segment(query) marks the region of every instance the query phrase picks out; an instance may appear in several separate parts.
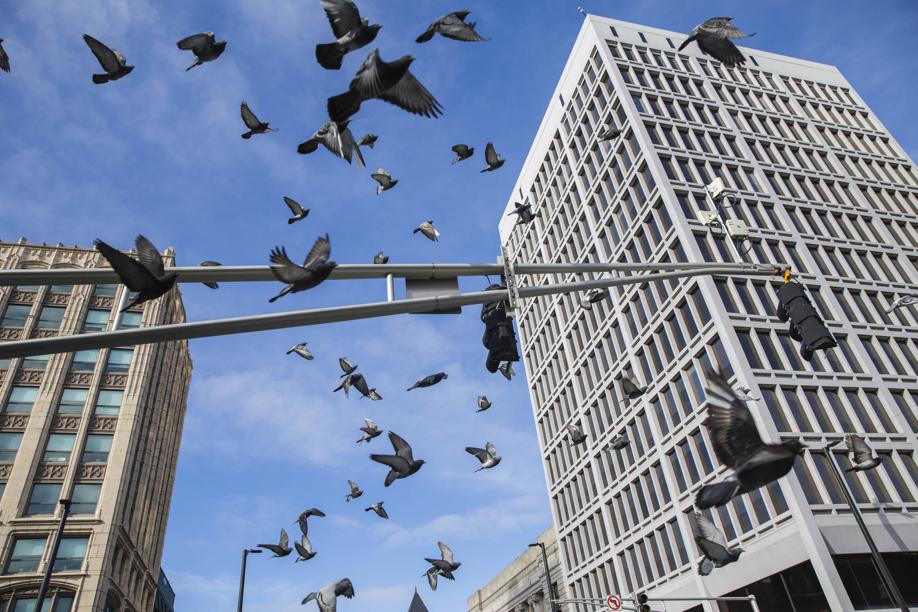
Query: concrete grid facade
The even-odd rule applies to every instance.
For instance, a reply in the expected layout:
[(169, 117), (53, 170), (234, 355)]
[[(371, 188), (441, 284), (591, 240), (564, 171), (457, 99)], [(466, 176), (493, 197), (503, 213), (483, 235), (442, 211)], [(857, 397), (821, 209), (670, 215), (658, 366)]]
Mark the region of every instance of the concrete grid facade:
[[(51, 542), (60, 518), (59, 498), (73, 499), (49, 593), (53, 612), (149, 611), (154, 608), (160, 575), (160, 563), (191, 374), (187, 341), (0, 361), (0, 588), (0, 612), (32, 612), (38, 587), (49, 561)], [(0, 287), (0, 341), (112, 329), (124, 287), (120, 285)], [(0, 269), (107, 267), (104, 258), (94, 249), (29, 244), (23, 239), (16, 243), (0, 243)], [(176, 289), (159, 300), (124, 312), (118, 328), (185, 322), (182, 298)], [(171, 249), (164, 256), (167, 266), (175, 263)]]
[[(742, 244), (744, 262), (789, 264), (809, 290), (840, 346), (805, 363), (775, 312), (779, 280), (689, 279), (612, 289), (610, 299), (583, 311), (577, 295), (526, 299), (517, 313), (520, 338), (567, 587), (574, 598), (643, 592), (662, 597), (721, 595), (807, 562), (811, 584), (794, 594), (784, 581), (789, 610), (850, 610), (863, 606), (848, 558), (868, 551), (820, 454), (807, 451), (791, 475), (708, 514), (732, 543), (746, 549), (740, 561), (701, 579), (694, 571), (699, 554), (692, 537), (692, 501), (699, 486), (724, 477), (703, 427), (705, 371), (716, 361), (727, 366), (733, 385), (750, 387), (758, 401), (749, 404), (765, 439), (798, 437), (815, 449), (847, 432), (862, 432), (884, 460), (876, 471), (847, 477), (875, 540), (884, 553), (918, 551), (918, 311), (903, 307), (888, 315), (885, 306), (918, 285), (918, 180), (913, 162), (835, 67), (745, 48), (747, 67), (730, 71), (691, 48), (675, 53), (685, 35), (590, 15), (584, 23), (507, 206), (527, 201), (540, 216), (529, 225), (514, 225), (515, 216), (502, 218), (501, 242), (516, 262), (602, 262), (735, 261), (720, 232), (701, 225), (699, 213), (710, 208), (702, 187), (719, 175), (731, 191), (726, 217), (746, 221), (754, 241)], [(619, 381), (625, 373), (649, 389), (639, 401), (624, 400)], [(564, 428), (569, 423), (581, 424), (589, 441), (572, 447)], [(595, 135), (611, 122), (624, 130), (621, 137), (599, 144)], [(625, 431), (633, 443), (622, 452), (606, 451), (610, 438)], [(528, 276), (520, 286), (560, 279)], [(697, 604), (667, 604), (667, 610), (690, 609)]]

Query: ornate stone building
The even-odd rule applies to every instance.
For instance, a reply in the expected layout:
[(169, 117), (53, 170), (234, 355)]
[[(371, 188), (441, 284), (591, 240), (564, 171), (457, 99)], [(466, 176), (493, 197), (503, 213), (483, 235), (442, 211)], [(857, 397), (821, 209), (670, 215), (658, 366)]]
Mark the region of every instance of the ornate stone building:
[[(0, 360), (0, 612), (32, 612), (60, 517), (59, 498), (72, 499), (71, 511), (58, 553), (45, 610), (94, 612), (152, 610), (156, 596), (164, 538), (192, 367), (186, 341)], [(119, 285), (0, 286), (0, 341), (73, 334), (185, 321), (181, 295), (176, 289), (163, 298), (116, 316), (125, 288)], [(17, 243), (0, 242), (0, 269), (107, 267), (107, 263), (94, 249), (28, 244), (23, 238)], [(167, 266), (175, 260), (171, 249), (164, 254)]]

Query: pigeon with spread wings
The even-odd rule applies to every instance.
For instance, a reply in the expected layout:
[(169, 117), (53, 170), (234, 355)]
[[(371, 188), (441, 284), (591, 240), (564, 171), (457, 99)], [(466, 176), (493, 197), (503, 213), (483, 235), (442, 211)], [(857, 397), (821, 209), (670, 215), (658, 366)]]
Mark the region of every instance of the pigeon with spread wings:
[(477, 24), (473, 22), (468, 23), (464, 21), (471, 11), (463, 10), (450, 13), (438, 18), (428, 26), (427, 30), (416, 39), (416, 43), (422, 43), (430, 41), (437, 33), (444, 37), (458, 41), (469, 42), (477, 42), (486, 40), (479, 35), (474, 29)]
[(311, 601), (316, 601), (318, 608), (321, 612), (336, 612), (337, 608), (337, 597), (343, 596), (349, 599), (355, 597), (355, 592), (351, 581), (347, 577), (343, 579), (333, 582), (325, 586), (317, 592), (310, 592), (301, 602), (301, 606)]
[(96, 39), (84, 33), (83, 38), (105, 72), (104, 74), (92, 74), (92, 82), (96, 84), (101, 84), (120, 79), (130, 73), (135, 67), (127, 65), (125, 56), (115, 49), (110, 48)]
[(416, 473), (424, 464), (425, 460), (414, 460), (411, 446), (402, 438), (394, 432), (389, 431), (389, 438), (396, 454), (392, 455), (371, 454), (370, 457), (373, 461), (388, 466), (390, 469), (383, 484), (387, 487), (391, 485), (395, 480), (406, 478)]
[(729, 68), (745, 63), (746, 59), (731, 40), (755, 35), (743, 33), (732, 22), (732, 17), (715, 17), (707, 20), (693, 29), (688, 38), (678, 47), (679, 52), (694, 40), (702, 53), (708, 55), (721, 62)]
[(290, 210), (293, 216), (287, 219), (289, 225), (306, 218), (310, 211), (310, 209), (304, 208), (295, 200), (287, 196), (283, 196), (283, 200), (284, 202)]
[(845, 440), (849, 456), (851, 467), (845, 469), (846, 472), (859, 471), (859, 472), (871, 470), (879, 465), (882, 461), (879, 456), (875, 456), (872, 450), (863, 437), (855, 434), (846, 434)]
[(98, 251), (104, 256), (128, 290), (137, 294), (133, 301), (121, 309), (121, 313), (134, 306), (160, 297), (169, 291), (175, 284), (177, 275), (174, 271), (166, 274), (162, 257), (154, 245), (142, 235), (138, 235), (135, 240), (135, 245), (137, 252), (137, 260), (132, 258), (97, 238), (94, 243)]
[(366, 166), (362, 154), (353, 134), (348, 127), (348, 122), (336, 123), (331, 121), (326, 123), (306, 141), (298, 145), (297, 152), (304, 155), (309, 154), (317, 150), (320, 143), (334, 155), (345, 160), (350, 164), (355, 157), (361, 167)]
[(272, 302), (289, 293), (294, 293), (314, 288), (329, 277), (337, 264), (329, 259), (331, 250), (329, 237), (328, 234), (317, 239), (302, 265), (298, 265), (290, 260), (284, 247), (276, 247), (272, 250), (270, 258), (272, 274), (280, 281), (286, 284), (285, 288), (277, 295), (268, 300)]
[(330, 24), (336, 40), (331, 43), (316, 44), (315, 54), (318, 62), (324, 69), (335, 70), (340, 69), (345, 55), (350, 52), (362, 48), (374, 40), (382, 26), (378, 24), (370, 24), (366, 18), (361, 18), (358, 8), (352, 0), (320, 0)]
[(695, 540), (704, 557), (700, 562), (697, 570), (699, 575), (709, 575), (713, 569), (722, 567), (738, 560), (744, 549), (738, 547), (734, 548), (728, 547), (725, 536), (710, 520), (700, 513), (695, 513), (695, 519), (696, 527)]
[(505, 159), (497, 153), (492, 143), (488, 141), (485, 151), (485, 158), (487, 165), (486, 169), (481, 170), (482, 173), (496, 170), (502, 166), (505, 162)]
[(277, 131), (277, 128), (269, 128), (269, 123), (260, 121), (256, 115), (250, 109), (246, 101), (242, 101), (240, 109), (241, 117), (248, 130), (240, 136), (244, 139), (249, 139), (256, 134), (263, 134), (269, 132)]
[(376, 423), (372, 419), (366, 418), (364, 420), (365, 426), (360, 428), (360, 429), (364, 434), (362, 438), (356, 441), (358, 444), (362, 442), (369, 442), (376, 437), (378, 437), (382, 432)]
[(475, 447), (466, 447), (465, 450), (477, 458), (481, 465), (475, 472), (495, 467), (500, 463), (502, 458), (497, 453), (496, 448), (491, 442), (487, 442), (484, 449)]
[(257, 547), (262, 548), (274, 553), (272, 558), (279, 557), (283, 557), (289, 555), (293, 550), (289, 545), (289, 537), (285, 529), (282, 528), (280, 532), (279, 540), (278, 544), (258, 544)]
[(457, 156), (457, 157), (453, 159), (451, 163), (455, 164), (465, 160), (473, 156), (475, 151), (474, 147), (470, 147), (465, 144), (457, 144), (450, 148)]
[(215, 60), (222, 54), (226, 47), (227, 40), (217, 41), (213, 32), (205, 32), (186, 37), (177, 43), (177, 47), (181, 50), (192, 51), (196, 58), (192, 64), (185, 70), (188, 71), (197, 66)]

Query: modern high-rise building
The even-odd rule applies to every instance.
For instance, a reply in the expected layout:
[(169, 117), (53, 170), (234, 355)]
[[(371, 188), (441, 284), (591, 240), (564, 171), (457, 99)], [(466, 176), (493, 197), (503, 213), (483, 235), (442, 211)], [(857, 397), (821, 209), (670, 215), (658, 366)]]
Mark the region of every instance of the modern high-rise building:
[[(62, 511), (58, 501), (66, 497), (73, 502), (52, 574), (49, 600), (42, 609), (55, 612), (152, 611), (160, 580), (160, 563), (192, 368), (186, 341), (0, 360), (0, 576), (0, 612), (32, 612)], [(117, 314), (124, 287), (119, 285), (78, 285), (26, 286), (0, 287), (0, 341), (83, 333), (103, 330), (183, 322), (186, 315), (177, 289), (160, 299)], [(107, 267), (107, 263), (94, 249), (28, 244), (24, 239), (16, 243), (0, 242), (0, 269)], [(164, 254), (167, 265), (175, 261), (173, 252)]]
[[(893, 607), (869, 559), (867, 546), (819, 449), (848, 432), (861, 432), (883, 460), (876, 470), (845, 476), (872, 535), (911, 605), (918, 605), (918, 369), (918, 312), (911, 306), (886, 311), (894, 299), (918, 289), (918, 177), (913, 162), (835, 67), (747, 48), (745, 67), (729, 70), (691, 46), (676, 52), (686, 35), (589, 15), (582, 27), (508, 203), (529, 202), (538, 216), (532, 223), (515, 225), (515, 217), (503, 217), (499, 230), (506, 252), (516, 262), (736, 262), (721, 228), (704, 225), (701, 214), (713, 207), (703, 187), (720, 176), (730, 191), (721, 215), (749, 226), (749, 238), (736, 245), (743, 262), (790, 264), (827, 322), (839, 345), (805, 362), (775, 311), (780, 280), (708, 277), (627, 286), (586, 310), (576, 294), (525, 300), (518, 309), (518, 324), (546, 478), (571, 596), (590, 599), (646, 591), (652, 598), (756, 594), (762, 610), (844, 610)], [(749, 387), (749, 406), (761, 435), (769, 441), (800, 437), (808, 448), (787, 477), (706, 514), (724, 531), (729, 542), (746, 550), (739, 561), (702, 578), (695, 572), (700, 553), (693, 540), (693, 498), (700, 486), (725, 477), (704, 427), (706, 370), (722, 363), (736, 389)], [(626, 374), (648, 389), (642, 397), (627, 401), (619, 385)], [(569, 423), (582, 426), (588, 442), (574, 446), (564, 429)], [(666, 603), (666, 610), (717, 609), (711, 603)], [(632, 443), (622, 451), (607, 450), (611, 437), (625, 432)], [(602, 143), (596, 136), (608, 125), (620, 127), (622, 135)], [(526, 277), (520, 286), (557, 279)]]

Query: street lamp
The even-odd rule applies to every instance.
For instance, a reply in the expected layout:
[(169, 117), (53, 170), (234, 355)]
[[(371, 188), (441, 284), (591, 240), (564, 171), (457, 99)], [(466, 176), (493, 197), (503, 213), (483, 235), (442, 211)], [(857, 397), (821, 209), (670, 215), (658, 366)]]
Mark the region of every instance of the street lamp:
[(244, 588), (246, 569), (246, 563), (248, 554), (259, 554), (263, 552), (261, 549), (244, 549), (242, 555), (242, 559), (239, 590), (238, 597), (237, 612), (242, 612), (243, 608)]
[(541, 542), (528, 544), (528, 547), (539, 547), (541, 551), (545, 575), (548, 586), (548, 599), (550, 603), (550, 608), (551, 612), (561, 612), (560, 606), (556, 603), (557, 595), (554, 591), (550, 575), (549, 567), (545, 545)]
[(60, 499), (59, 502), (63, 508), (58, 528), (53, 541), (50, 557), (40, 586), (36, 600), (35, 612), (40, 612), (44, 598), (47, 592), (59, 548), (60, 542), (70, 511), (71, 503), (71, 499)]

